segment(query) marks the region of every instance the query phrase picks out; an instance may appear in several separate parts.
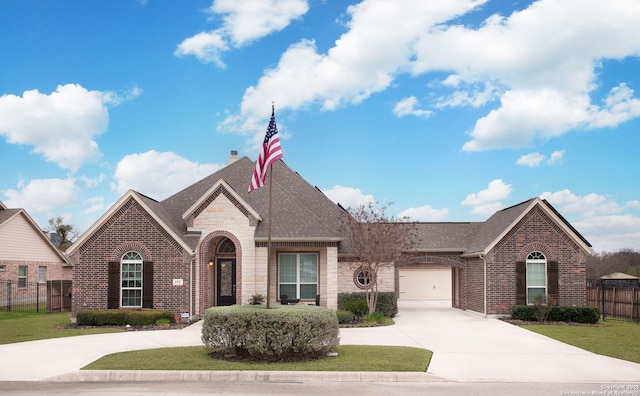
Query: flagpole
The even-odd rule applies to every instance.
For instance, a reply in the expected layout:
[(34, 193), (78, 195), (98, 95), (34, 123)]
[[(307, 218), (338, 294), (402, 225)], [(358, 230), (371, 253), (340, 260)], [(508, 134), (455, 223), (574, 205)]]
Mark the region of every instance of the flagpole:
[(272, 173), (272, 165), (269, 165), (269, 204), (268, 223), (269, 221), (268, 230), (267, 260), (267, 289), (266, 308), (270, 310), (271, 300), (271, 258), (272, 240), (271, 242), (272, 234), (272, 182), (273, 178)]

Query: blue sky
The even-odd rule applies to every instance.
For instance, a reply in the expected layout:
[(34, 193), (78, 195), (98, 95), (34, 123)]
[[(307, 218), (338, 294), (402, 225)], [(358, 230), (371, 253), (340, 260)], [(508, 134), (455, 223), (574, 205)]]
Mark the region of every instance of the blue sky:
[(114, 2), (4, 0), (0, 4), (0, 156), (0, 201), (10, 208), (25, 208), (42, 228), (49, 218), (60, 216), (83, 232), (130, 188), (160, 201), (225, 165), (231, 149), (255, 160), (274, 101), (285, 163), (346, 208), (373, 200), (392, 203), (392, 213), (419, 221), (484, 221), (495, 211), (537, 196), (548, 199), (593, 245), (596, 252), (640, 247), (640, 190), (638, 186), (640, 111), (640, 3), (634, 0), (494, 1), (472, 0), (408, 1), (388, 0), (340, 1), (312, 0), (213, 1), (125, 0)]

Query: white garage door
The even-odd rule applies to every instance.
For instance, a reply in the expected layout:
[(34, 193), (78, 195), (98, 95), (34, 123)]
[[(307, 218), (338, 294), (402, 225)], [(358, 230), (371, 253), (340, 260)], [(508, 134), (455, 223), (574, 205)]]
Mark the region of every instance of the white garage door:
[(403, 300), (450, 300), (452, 293), (451, 268), (438, 268), (436, 269), (399, 269), (399, 288), (400, 294), (399, 298)]

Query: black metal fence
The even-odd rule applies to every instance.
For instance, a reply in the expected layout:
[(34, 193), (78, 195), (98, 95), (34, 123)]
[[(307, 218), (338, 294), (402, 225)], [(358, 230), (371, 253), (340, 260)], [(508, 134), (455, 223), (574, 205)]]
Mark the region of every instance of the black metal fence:
[(595, 280), (587, 282), (587, 305), (597, 307), (601, 310), (602, 314), (603, 320), (616, 321), (632, 321), (640, 324), (640, 288), (637, 284), (633, 284), (611, 280)]
[(5, 281), (0, 281), (0, 311), (23, 312), (67, 312), (71, 311), (71, 290), (72, 282), (69, 280), (64, 280), (48, 281), (45, 283), (25, 282), (21, 280), (9, 280)]

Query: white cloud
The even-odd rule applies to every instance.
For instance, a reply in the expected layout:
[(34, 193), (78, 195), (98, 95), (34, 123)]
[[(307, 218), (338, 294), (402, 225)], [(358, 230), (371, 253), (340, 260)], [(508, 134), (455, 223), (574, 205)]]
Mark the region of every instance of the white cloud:
[(446, 219), (448, 215), (448, 209), (438, 209), (432, 208), (429, 204), (424, 206), (415, 208), (410, 208), (403, 211), (397, 216), (401, 218), (407, 217), (410, 221), (416, 221), (433, 222), (442, 221)]
[(50, 217), (62, 216), (62, 213), (51, 213), (55, 209), (62, 208), (74, 202), (79, 193), (79, 188), (77, 187), (73, 178), (61, 179), (54, 178), (50, 179), (38, 179), (32, 180), (27, 183), (20, 182), (17, 190), (13, 189), (2, 191), (7, 198), (2, 200), (5, 205), (10, 208), (24, 208), (30, 215), (35, 216), (48, 213)]
[(532, 167), (536, 167), (540, 165), (545, 159), (545, 155), (535, 152), (537, 153), (532, 153), (521, 156), (516, 162), (516, 164), (526, 166)]
[[(434, 72), (448, 72), (441, 85), (454, 91), (435, 99), (434, 108), (469, 106), (477, 109), (499, 99), (492, 110), (477, 120), (463, 149), (469, 151), (523, 147), (559, 136), (579, 127), (592, 128), (614, 126), (640, 115), (640, 102), (625, 84), (617, 85), (601, 105), (593, 104), (591, 96), (598, 83), (598, 73), (603, 60), (638, 56), (640, 52), (640, 23), (640, 5), (635, 0), (618, 0), (612, 4), (598, 0), (540, 0), (508, 16), (492, 15), (478, 27), (457, 25), (456, 18), (484, 5), (484, 0), (424, 1), (404, 2), (401, 7), (391, 0), (366, 0), (347, 8), (347, 30), (326, 53), (319, 53), (313, 40), (303, 40), (289, 47), (276, 66), (266, 71), (256, 84), (246, 89), (238, 114), (228, 117), (218, 128), (245, 134), (261, 132), (266, 105), (275, 99), (280, 109), (299, 110), (315, 104), (326, 110), (358, 104), (372, 95), (389, 88), (398, 75), (408, 73), (415, 77)], [(395, 114), (410, 114), (413, 109), (411, 102), (402, 101)], [(429, 109), (420, 109), (421, 115), (426, 116)]]
[(622, 249), (635, 247), (640, 237), (640, 206), (638, 201), (630, 201), (620, 205), (615, 200), (599, 194), (592, 193), (582, 196), (577, 195), (568, 190), (563, 190), (555, 192), (545, 192), (539, 196), (547, 200), (592, 244), (595, 251), (616, 251)]
[(547, 164), (552, 165), (554, 165), (562, 163), (564, 156), (565, 150), (560, 150), (552, 153), (547, 161)]
[(396, 104), (393, 110), (394, 114), (399, 117), (410, 115), (420, 117), (427, 118), (432, 115), (432, 111), (416, 109), (415, 107), (418, 105), (418, 101), (415, 96), (411, 96), (403, 99)]
[(136, 87), (122, 96), (112, 92), (90, 91), (77, 84), (59, 85), (55, 91), (48, 95), (35, 90), (25, 91), (22, 96), (8, 95), (0, 96), (0, 135), (4, 136), (8, 143), (27, 145), (33, 147), (33, 152), (43, 155), (48, 162), (52, 162), (61, 167), (76, 172), (85, 162), (94, 161), (101, 156), (96, 138), (106, 131), (109, 121), (108, 106), (114, 106), (138, 96), (141, 91)]
[(313, 40), (303, 40), (290, 46), (273, 69), (266, 70), (255, 86), (248, 87), (244, 94), (239, 114), (231, 116), (217, 127), (242, 134), (263, 132), (256, 128), (264, 123), (265, 105), (275, 100), (279, 108), (297, 110), (317, 103), (324, 110), (333, 110), (346, 105), (358, 104), (373, 94), (387, 89), (397, 74), (406, 72), (415, 53), (413, 49), (417, 39), (432, 27), (464, 13), (485, 2), (484, 1), (454, 0), (444, 2), (420, 1), (404, 2), (400, 8), (395, 1), (376, 1), (366, 0), (347, 8), (347, 13), (351, 18), (346, 24), (348, 31), (339, 38), (326, 54), (319, 54)]
[(225, 65), (221, 58), (221, 54), (229, 49), (229, 47), (220, 32), (216, 31), (212, 31), (210, 32), (202, 32), (197, 34), (182, 41), (174, 53), (177, 56), (193, 55), (202, 62), (207, 63), (214, 63), (219, 67), (224, 69)]
[(559, 150), (561, 151), (556, 151), (551, 154), (548, 159), (546, 155), (537, 152), (524, 155), (519, 158), (516, 162), (516, 164), (524, 166), (534, 167), (538, 167), (546, 160), (546, 165), (556, 165), (562, 163), (563, 158), (564, 156), (565, 150)]
[(353, 208), (354, 209), (367, 204), (376, 202), (375, 198), (371, 195), (363, 194), (361, 190), (357, 188), (347, 187), (337, 185), (327, 190), (323, 190), (323, 192), (329, 199), (347, 209)]
[(503, 208), (502, 200), (507, 198), (512, 193), (512, 186), (503, 182), (501, 179), (495, 179), (489, 183), (487, 189), (481, 191), (477, 193), (473, 193), (468, 195), (461, 204), (464, 206), (472, 206), (471, 213), (475, 214), (488, 216)]
[(153, 149), (144, 153), (127, 155), (117, 164), (112, 188), (120, 194), (132, 189), (158, 200), (162, 200), (214, 172), (223, 166), (216, 164), (198, 164), (179, 156), (172, 152), (158, 152)]
[(207, 32), (201, 32), (182, 41), (175, 52), (175, 56), (195, 55), (201, 62), (213, 62), (219, 67), (225, 67), (221, 57), (222, 53), (229, 50), (233, 47), (241, 47), (270, 34), (284, 29), (294, 20), (305, 14), (309, 8), (306, 0), (263, 0), (259, 1), (215, 0), (208, 10), (214, 15), (223, 15), (223, 23), (220, 28)]

